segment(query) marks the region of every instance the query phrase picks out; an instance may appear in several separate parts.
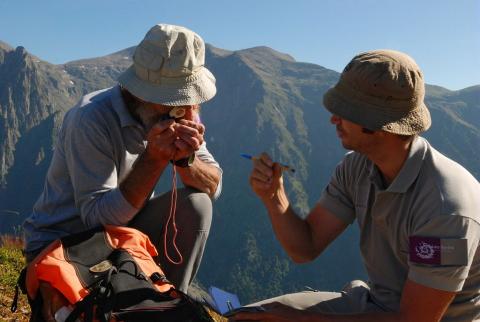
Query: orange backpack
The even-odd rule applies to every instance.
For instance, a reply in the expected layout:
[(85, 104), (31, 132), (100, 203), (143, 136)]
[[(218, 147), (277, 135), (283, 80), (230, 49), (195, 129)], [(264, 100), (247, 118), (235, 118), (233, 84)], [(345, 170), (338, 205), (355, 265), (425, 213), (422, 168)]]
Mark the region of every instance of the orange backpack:
[(32, 309), (32, 316), (41, 315), (41, 305), (34, 305), (40, 296), (38, 290), (40, 281), (48, 282), (56, 289), (61, 292), (74, 308), (66, 320), (68, 322), (81, 318), (86, 321), (213, 321), (203, 307), (178, 290), (168, 281), (160, 267), (152, 259), (158, 255), (155, 248), (146, 235), (135, 229), (127, 227), (106, 226), (100, 228), (65, 237), (52, 243), (37, 256), (27, 267), (25, 279), (25, 287)]

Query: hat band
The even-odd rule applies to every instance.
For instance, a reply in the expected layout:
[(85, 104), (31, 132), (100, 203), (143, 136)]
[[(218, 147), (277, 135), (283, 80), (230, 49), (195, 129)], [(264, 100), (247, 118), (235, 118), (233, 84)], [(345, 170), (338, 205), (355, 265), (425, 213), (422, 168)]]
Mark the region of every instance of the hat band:
[(392, 96), (382, 97), (369, 95), (355, 89), (345, 84), (345, 81), (340, 80), (335, 87), (339, 94), (352, 103), (360, 102), (369, 106), (380, 113), (385, 114), (403, 115), (411, 111), (421, 108), (423, 101), (423, 95), (419, 95), (417, 98), (413, 97), (405, 99), (392, 98)]
[(178, 76), (179, 77), (166, 77), (160, 73), (151, 70), (144, 67), (139, 64), (133, 64), (136, 76), (141, 79), (152, 83), (159, 84), (167, 84), (178, 85), (179, 80), (186, 83), (192, 83), (198, 80), (200, 74), (199, 71), (205, 67), (201, 66), (194, 69), (191, 74)]

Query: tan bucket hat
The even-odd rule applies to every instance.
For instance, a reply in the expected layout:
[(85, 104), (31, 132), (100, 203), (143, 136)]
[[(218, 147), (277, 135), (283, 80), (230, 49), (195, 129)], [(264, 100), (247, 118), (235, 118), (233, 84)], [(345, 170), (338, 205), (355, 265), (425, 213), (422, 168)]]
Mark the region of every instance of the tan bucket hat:
[(353, 58), (343, 71), (337, 84), (324, 95), (323, 101), (324, 105), (331, 113), (371, 130), (379, 130), (404, 135), (416, 134), (427, 130), (431, 124), (430, 114), (424, 102), (425, 90), (422, 72), (413, 59), (404, 53), (392, 50), (375, 50), (359, 54)]
[(136, 48), (133, 58), (133, 65), (118, 77), (118, 82), (136, 97), (148, 102), (172, 106), (193, 105), (205, 102), (212, 98), (216, 93), (215, 78), (205, 66), (205, 44), (201, 37), (189, 29), (179, 26), (163, 24), (158, 24), (150, 29), (143, 40)]

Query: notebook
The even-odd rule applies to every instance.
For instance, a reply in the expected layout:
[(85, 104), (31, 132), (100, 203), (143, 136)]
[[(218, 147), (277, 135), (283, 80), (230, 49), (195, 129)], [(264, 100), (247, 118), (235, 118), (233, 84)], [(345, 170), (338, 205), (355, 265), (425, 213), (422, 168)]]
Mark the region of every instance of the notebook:
[(237, 295), (223, 290), (214, 286), (210, 286), (208, 291), (213, 300), (215, 306), (217, 311), (222, 314), (237, 308), (241, 307), (240, 302)]

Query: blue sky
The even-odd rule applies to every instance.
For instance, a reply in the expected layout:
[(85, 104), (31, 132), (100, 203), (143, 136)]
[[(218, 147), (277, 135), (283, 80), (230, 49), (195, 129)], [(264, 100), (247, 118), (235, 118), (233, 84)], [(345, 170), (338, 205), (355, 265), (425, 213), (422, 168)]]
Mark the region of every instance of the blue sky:
[(298, 61), (314, 63), (340, 72), (356, 53), (372, 49), (389, 48), (408, 52), (423, 69), (427, 83), (438, 85), (454, 90), (480, 84), (480, 0), (242, 0), (172, 0), (168, 1), (156, 0), (0, 0), (0, 39), (14, 47), (22, 45), (30, 52), (47, 61), (58, 64), (78, 59), (101, 56), (138, 44), (150, 27), (157, 23), (170, 23), (186, 26), (200, 34), (206, 42), (223, 49), (236, 50), (262, 45), (290, 54)]

